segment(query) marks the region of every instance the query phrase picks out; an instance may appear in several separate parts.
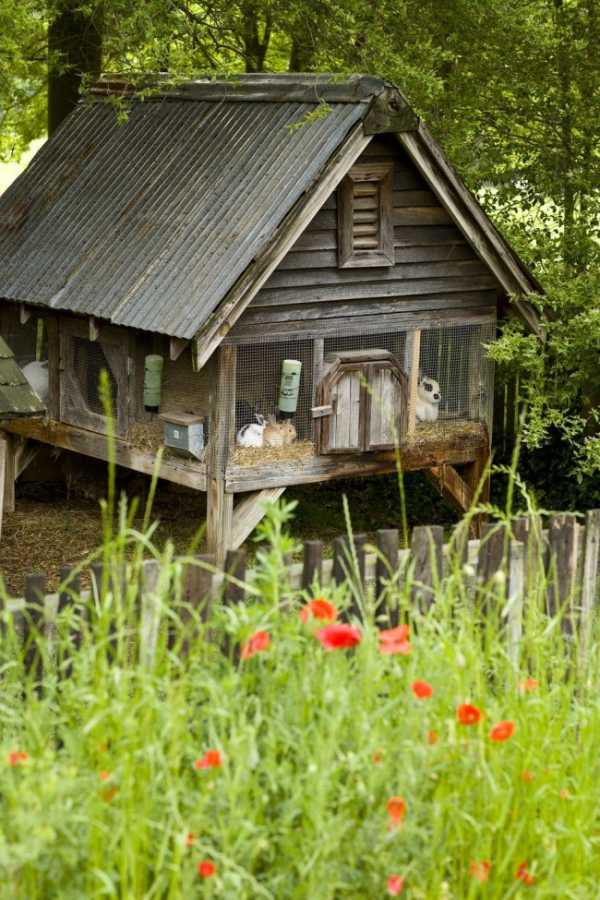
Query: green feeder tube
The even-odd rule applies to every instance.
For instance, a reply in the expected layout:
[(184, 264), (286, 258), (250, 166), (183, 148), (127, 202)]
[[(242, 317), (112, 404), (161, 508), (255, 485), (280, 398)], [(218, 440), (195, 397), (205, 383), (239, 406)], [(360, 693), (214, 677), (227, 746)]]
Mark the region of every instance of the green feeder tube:
[(145, 357), (144, 378), (144, 407), (149, 411), (157, 411), (160, 405), (163, 362), (163, 356), (156, 354), (152, 354)]
[(282, 363), (278, 408), (285, 418), (289, 418), (296, 412), (300, 382), (302, 363), (296, 360), (285, 359)]

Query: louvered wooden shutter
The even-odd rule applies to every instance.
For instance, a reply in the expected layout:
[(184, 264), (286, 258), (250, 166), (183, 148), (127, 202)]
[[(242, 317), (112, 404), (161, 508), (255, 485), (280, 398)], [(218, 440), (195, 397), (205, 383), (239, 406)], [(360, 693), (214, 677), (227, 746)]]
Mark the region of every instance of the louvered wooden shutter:
[(371, 181), (358, 181), (353, 183), (352, 237), (354, 250), (379, 250), (380, 217), (379, 186), (377, 182)]
[(362, 164), (354, 166), (341, 184), (338, 194), (338, 254), (340, 267), (387, 266), (394, 264), (392, 207), (393, 185), (393, 163), (387, 164)]

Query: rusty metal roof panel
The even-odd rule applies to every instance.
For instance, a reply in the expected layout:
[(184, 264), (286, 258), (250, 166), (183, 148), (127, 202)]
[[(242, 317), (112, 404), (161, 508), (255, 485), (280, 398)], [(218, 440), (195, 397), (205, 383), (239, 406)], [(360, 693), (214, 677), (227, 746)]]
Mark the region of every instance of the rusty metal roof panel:
[[(0, 197), (0, 297), (106, 318), (114, 323), (187, 338), (197, 331), (252, 261), (259, 254), (298, 198), (317, 180), (322, 169), (353, 126), (365, 116), (369, 105), (363, 101), (321, 105), (305, 102), (237, 102), (162, 98), (133, 104), (126, 124), (118, 124), (113, 107), (101, 101), (81, 105), (42, 148), (23, 175)], [(325, 115), (310, 115), (323, 108)]]

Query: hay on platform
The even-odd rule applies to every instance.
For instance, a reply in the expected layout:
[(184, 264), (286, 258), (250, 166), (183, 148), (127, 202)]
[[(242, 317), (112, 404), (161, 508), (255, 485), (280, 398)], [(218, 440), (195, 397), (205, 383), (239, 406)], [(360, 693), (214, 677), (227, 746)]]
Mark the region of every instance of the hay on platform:
[(125, 437), (126, 441), (134, 447), (141, 450), (154, 454), (163, 446), (164, 434), (164, 423), (160, 420), (156, 419), (148, 422), (136, 422), (130, 426)]
[(233, 454), (233, 465), (250, 466), (268, 465), (275, 462), (298, 462), (305, 461), (313, 457), (315, 452), (313, 443), (309, 441), (298, 441), (288, 446), (276, 448), (272, 447), (254, 448), (248, 448), (236, 447)]

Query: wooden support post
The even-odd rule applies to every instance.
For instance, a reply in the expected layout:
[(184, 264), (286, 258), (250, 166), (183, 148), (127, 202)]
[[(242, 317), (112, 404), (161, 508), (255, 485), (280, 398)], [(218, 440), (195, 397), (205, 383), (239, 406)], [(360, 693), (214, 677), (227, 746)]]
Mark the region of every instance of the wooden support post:
[(264, 516), (265, 510), (265, 504), (276, 501), (285, 491), (285, 487), (278, 487), (247, 493), (233, 510), (233, 515), (230, 548), (237, 549), (252, 532)]
[(312, 377), (313, 381), (312, 386), (311, 407), (316, 407), (317, 389), (323, 375), (324, 339), (320, 338), (316, 338), (313, 342), (313, 368)]
[[(489, 448), (487, 444), (478, 450), (475, 460), (467, 464), (464, 469), (463, 478), (471, 492), (473, 500), (478, 503), (488, 503), (490, 498), (490, 477), (488, 468), (491, 456)], [(480, 538), (485, 524), (485, 516), (477, 515), (471, 521), (470, 531), (473, 538)]]
[(416, 429), (416, 407), (419, 375), (420, 355), (421, 329), (416, 329), (408, 334), (406, 339), (405, 358), (405, 368), (407, 369), (408, 381), (408, 400), (407, 433), (409, 436), (413, 435)]
[(45, 321), (48, 346), (48, 366), (49, 388), (47, 403), (47, 416), (52, 419), (60, 419), (60, 355), (59, 322), (58, 316), (48, 316)]
[(231, 548), (233, 521), (233, 493), (227, 493), (225, 489), (225, 476), (229, 455), (235, 441), (235, 416), (237, 349), (235, 345), (221, 345), (217, 351), (215, 361), (216, 369), (210, 404), (210, 434), (207, 457), (207, 551), (214, 557), (216, 565), (223, 566), (227, 550)]
[(473, 493), (470, 486), (462, 478), (454, 467), (448, 464), (443, 464), (442, 466), (434, 467), (427, 470), (425, 474), (434, 484), (444, 498), (456, 509), (461, 513), (467, 512), (473, 503)]

